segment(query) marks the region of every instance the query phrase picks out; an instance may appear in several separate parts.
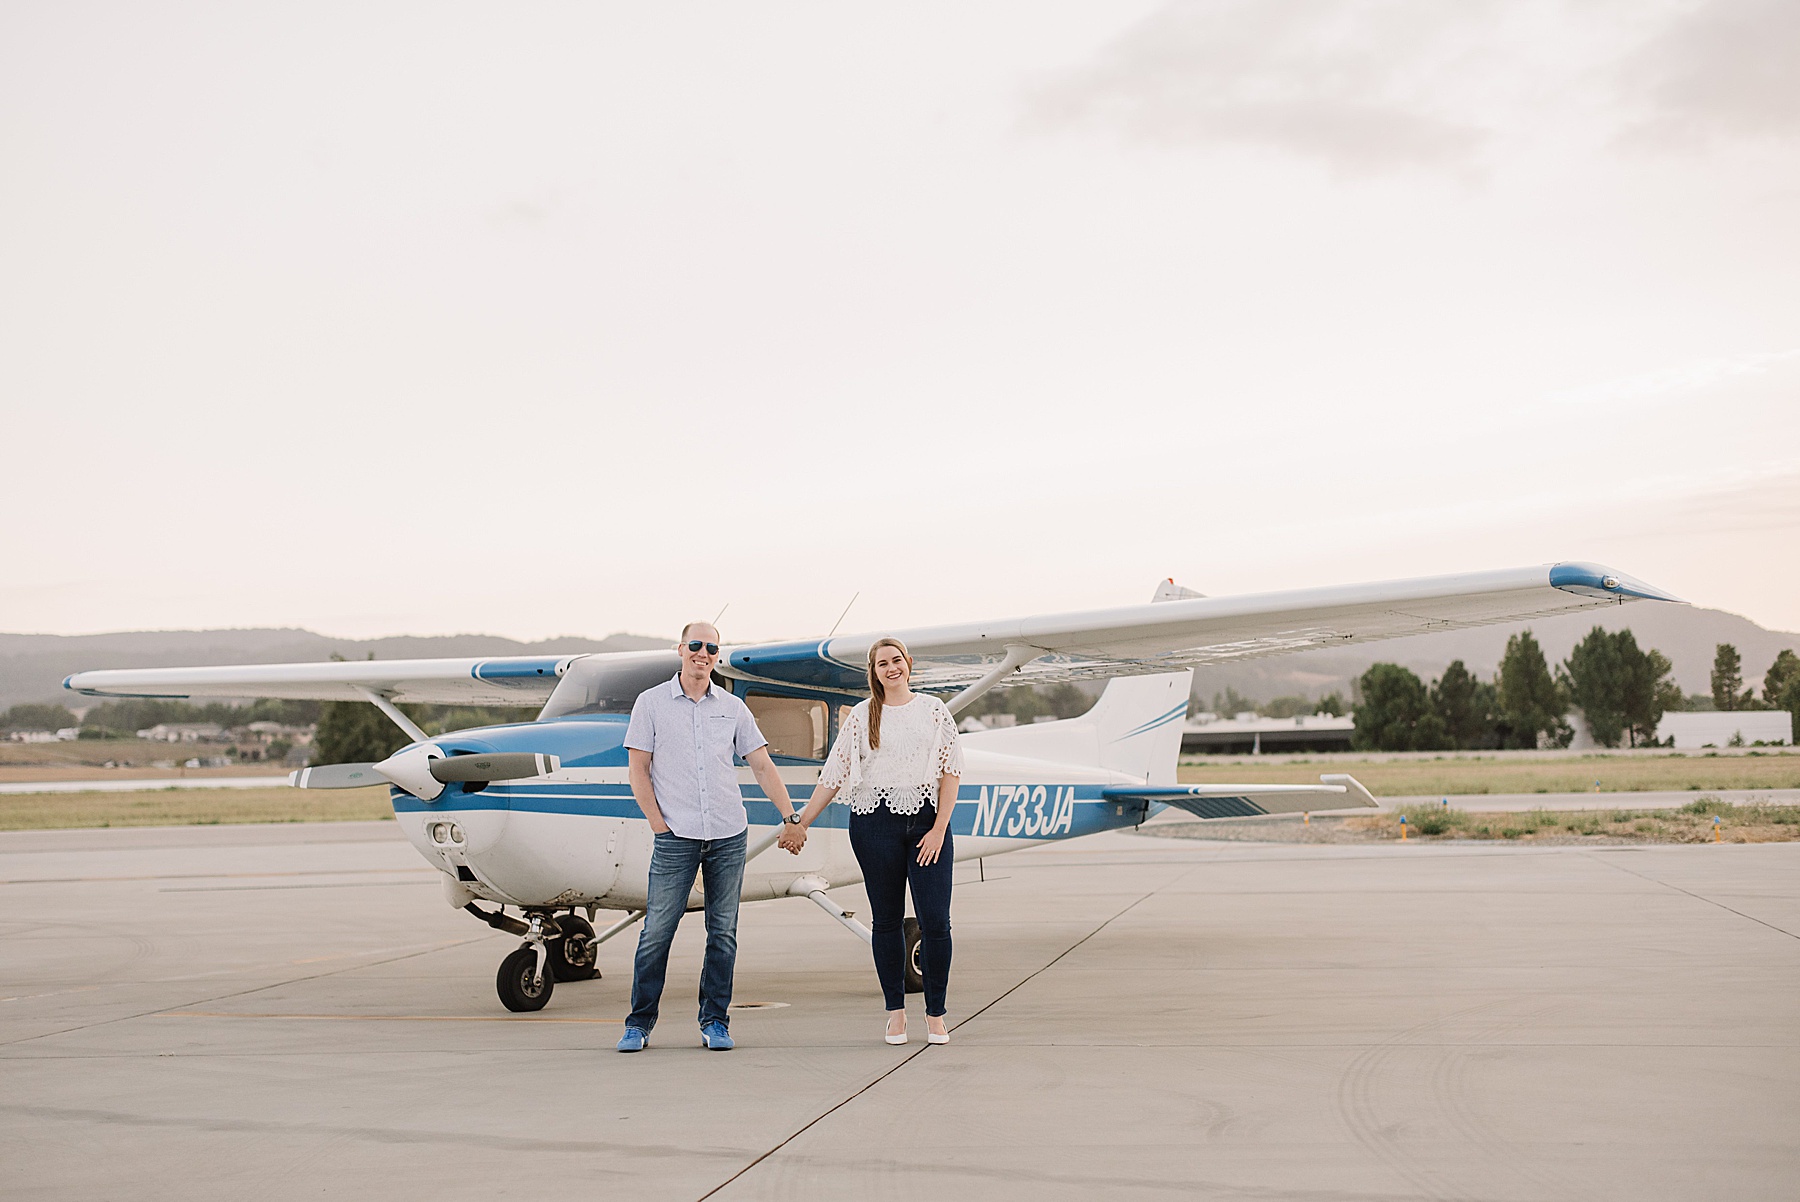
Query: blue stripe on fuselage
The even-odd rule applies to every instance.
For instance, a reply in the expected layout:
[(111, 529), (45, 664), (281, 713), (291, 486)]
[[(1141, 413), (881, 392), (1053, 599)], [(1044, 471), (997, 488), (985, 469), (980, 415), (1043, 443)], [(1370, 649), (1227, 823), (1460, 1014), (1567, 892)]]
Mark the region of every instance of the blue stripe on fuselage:
[[(958, 834), (1033, 839), (1070, 838), (1142, 822), (1147, 807), (1141, 802), (1104, 798), (1100, 785), (1000, 785), (962, 785), (951, 829)], [(626, 783), (556, 783), (494, 784), (471, 794), (455, 785), (430, 804), (396, 788), (390, 790), (395, 813), (448, 813), (488, 810), (586, 815), (639, 820), (642, 816)], [(775, 807), (756, 785), (742, 786), (751, 824), (771, 827), (779, 822)], [(832, 805), (814, 823), (827, 828), (847, 828), (850, 815), (846, 806)], [(813, 785), (789, 785), (790, 796), (802, 806), (813, 792)]]

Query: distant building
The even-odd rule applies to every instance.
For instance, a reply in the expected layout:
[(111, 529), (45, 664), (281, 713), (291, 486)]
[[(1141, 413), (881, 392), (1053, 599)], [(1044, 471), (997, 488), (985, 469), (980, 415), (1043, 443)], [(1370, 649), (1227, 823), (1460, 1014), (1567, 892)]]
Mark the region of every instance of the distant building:
[(135, 732), (138, 738), (154, 742), (183, 743), (212, 742), (221, 739), (224, 733), (223, 728), (214, 723), (183, 723), (179, 724), (162, 724)]
[(1792, 742), (1793, 716), (1786, 711), (1708, 711), (1704, 712), (1666, 712), (1656, 730), (1657, 739), (1666, 743), (1670, 740), (1676, 749), (1721, 748), (1734, 745), (1751, 745), (1756, 743), (1785, 745)]
[(1246, 710), (1226, 719), (1210, 713), (1199, 714), (1183, 727), (1182, 748), (1183, 753), (1239, 754), (1250, 753), (1350, 750), (1354, 725), (1353, 717), (1323, 714), (1303, 715), (1287, 718), (1266, 718)]
[(972, 733), (982, 731), (1009, 728), (1017, 725), (1017, 716), (1009, 713), (995, 713), (978, 717), (972, 716), (964, 718), (958, 726), (959, 730), (965, 733)]

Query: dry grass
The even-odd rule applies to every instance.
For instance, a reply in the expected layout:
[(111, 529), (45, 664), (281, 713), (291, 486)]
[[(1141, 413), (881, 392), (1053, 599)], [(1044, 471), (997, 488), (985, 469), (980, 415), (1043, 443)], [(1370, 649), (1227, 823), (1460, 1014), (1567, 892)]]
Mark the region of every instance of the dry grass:
[(350, 821), (392, 819), (393, 811), (385, 787), (344, 790), (304, 790), (282, 787), (265, 789), (166, 789), (154, 791), (0, 795), (0, 830), (12, 830)]
[[(283, 775), (287, 770), (279, 764), (248, 761), (222, 768), (190, 769), (152, 767), (155, 762), (178, 764), (189, 758), (203, 758), (220, 755), (225, 748), (215, 744), (178, 744), (154, 743), (133, 738), (114, 740), (77, 740), (59, 743), (27, 744), (0, 742), (0, 781), (68, 780), (261, 775)], [(107, 762), (129, 767), (104, 768)]]
[(1718, 841), (1733, 843), (1800, 841), (1800, 806), (1728, 803), (1704, 796), (1679, 809), (1649, 810), (1626, 809), (1583, 811), (1468, 812), (1427, 804), (1379, 814), (1316, 815), (1306, 824), (1293, 815), (1237, 820), (1156, 822), (1141, 828), (1139, 833), (1150, 836), (1207, 840), (1333, 844), (1399, 841), (1401, 833), (1400, 815), (1406, 814), (1408, 842), (1466, 840), (1556, 844), (1709, 843), (1714, 841), (1713, 815), (1719, 816)]
[(1348, 772), (1379, 797), (1592, 792), (1598, 780), (1600, 792), (1687, 791), (1769, 788), (1800, 788), (1800, 752), (1770, 752), (1726, 756), (1674, 753), (1655, 756), (1584, 756), (1553, 760), (1492, 758), (1453, 758), (1380, 762), (1332, 757), (1278, 764), (1182, 764), (1177, 778), (1184, 783), (1316, 783), (1321, 772)]
[(1562, 812), (1539, 810), (1517, 813), (1471, 813), (1444, 807), (1416, 806), (1376, 815), (1360, 815), (1343, 819), (1345, 830), (1385, 840), (1399, 840), (1404, 814), (1409, 838), (1433, 839), (1497, 839), (1524, 842), (1602, 840), (1609, 842), (1695, 843), (1715, 841), (1715, 816), (1718, 841), (1737, 843), (1785, 842), (1800, 839), (1800, 806), (1759, 804), (1735, 805), (1712, 798), (1701, 798), (1676, 810), (1601, 810)]

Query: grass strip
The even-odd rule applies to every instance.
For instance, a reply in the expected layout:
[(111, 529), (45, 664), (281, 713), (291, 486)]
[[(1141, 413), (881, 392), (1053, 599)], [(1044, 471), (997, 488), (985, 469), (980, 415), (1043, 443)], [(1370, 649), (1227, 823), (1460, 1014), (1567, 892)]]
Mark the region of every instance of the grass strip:
[(1641, 792), (1800, 788), (1800, 754), (1790, 752), (1728, 756), (1673, 753), (1666, 755), (1635, 757), (1592, 756), (1550, 761), (1490, 758), (1412, 760), (1383, 762), (1343, 757), (1318, 757), (1284, 764), (1182, 763), (1177, 778), (1184, 783), (1316, 783), (1321, 772), (1345, 772), (1355, 776), (1378, 797), (1595, 792)]
[(158, 826), (357, 821), (393, 819), (393, 812), (386, 787), (344, 790), (304, 790), (283, 786), (270, 788), (230, 789), (167, 789), (151, 791), (0, 795), (0, 831)]

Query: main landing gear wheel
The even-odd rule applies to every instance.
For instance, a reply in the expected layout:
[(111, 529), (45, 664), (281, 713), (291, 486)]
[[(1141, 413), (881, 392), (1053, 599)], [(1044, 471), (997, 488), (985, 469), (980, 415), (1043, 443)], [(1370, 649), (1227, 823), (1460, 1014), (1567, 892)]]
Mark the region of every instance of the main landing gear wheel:
[(916, 917), (906, 916), (903, 922), (905, 991), (909, 993), (922, 993), (924, 988), (921, 959), (922, 938), (920, 925)]
[(594, 927), (583, 918), (570, 913), (557, 920), (563, 936), (548, 943), (548, 967), (557, 982), (569, 982), (595, 979), (602, 976), (596, 965), (597, 947)]
[(530, 1012), (540, 1010), (547, 1004), (553, 992), (554, 974), (547, 961), (540, 981), (537, 974), (538, 964), (537, 952), (532, 945), (526, 944), (508, 955), (502, 962), (497, 973), (496, 986), (501, 1001), (508, 1010), (516, 1012)]

